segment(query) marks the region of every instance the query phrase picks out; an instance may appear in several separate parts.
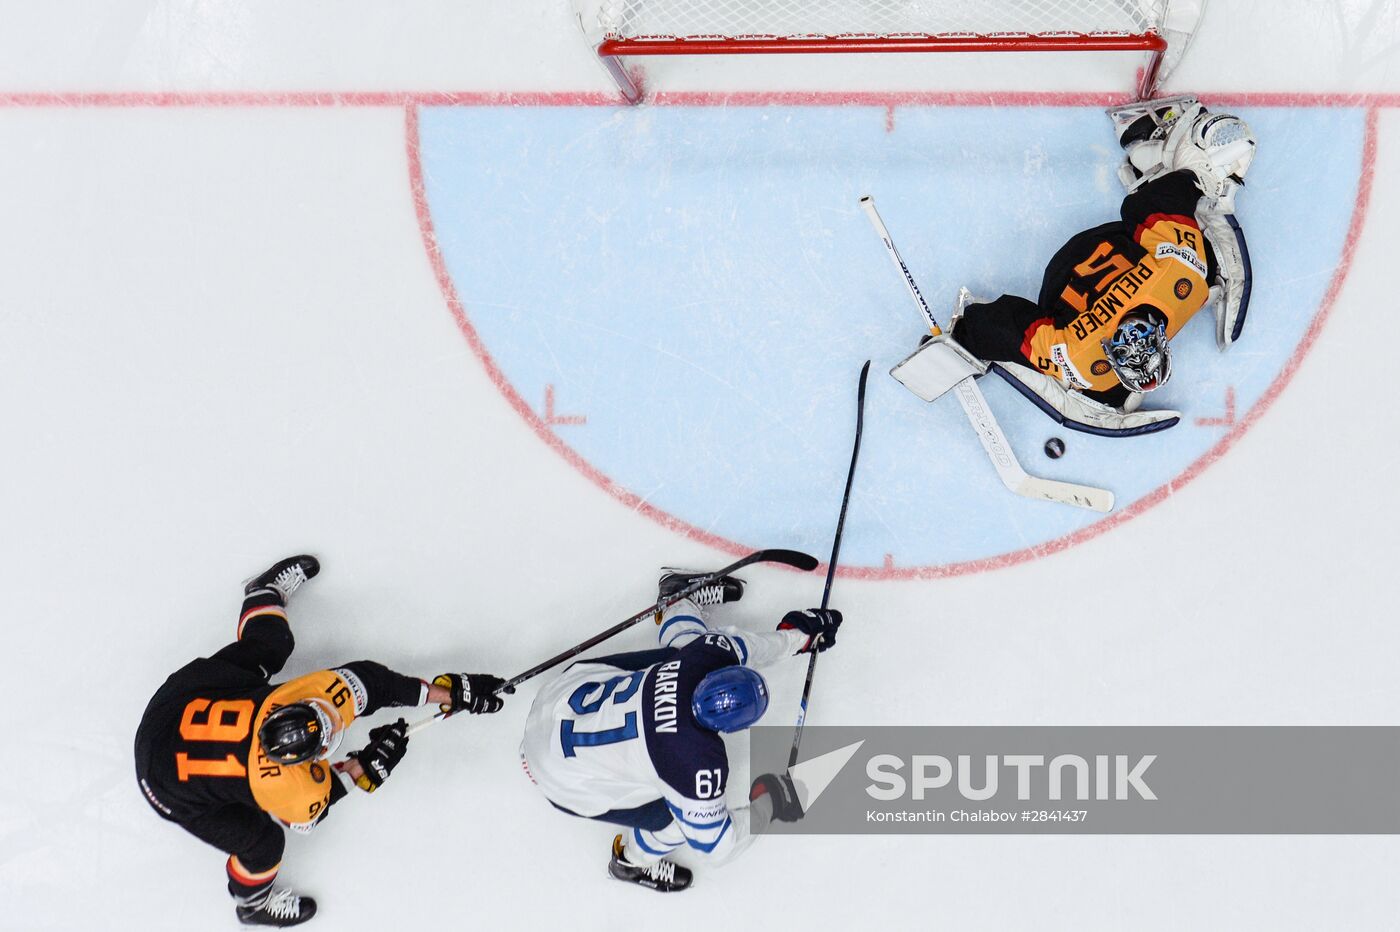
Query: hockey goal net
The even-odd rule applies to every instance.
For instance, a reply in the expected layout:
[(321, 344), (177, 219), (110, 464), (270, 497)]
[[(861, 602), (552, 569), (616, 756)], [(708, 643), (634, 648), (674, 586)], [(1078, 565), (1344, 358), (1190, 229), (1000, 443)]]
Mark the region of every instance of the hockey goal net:
[(788, 53), (985, 51), (1138, 51), (1150, 54), (1138, 88), (1140, 98), (1149, 96), (1167, 65), (1174, 64), (1200, 21), (1205, 0), (572, 0), (579, 22), (626, 97), (634, 103), (641, 100), (641, 90), (620, 60), (623, 56)]

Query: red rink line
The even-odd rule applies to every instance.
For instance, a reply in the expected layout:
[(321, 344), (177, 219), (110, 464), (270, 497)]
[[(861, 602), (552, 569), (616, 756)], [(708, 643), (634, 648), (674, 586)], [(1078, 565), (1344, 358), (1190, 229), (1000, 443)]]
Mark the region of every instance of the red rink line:
[[(619, 501), (667, 528), (723, 552), (742, 554), (754, 549), (707, 532), (653, 506), (617, 484), (559, 439), (506, 379), (471, 324), (444, 264), (428, 208), (421, 163), (418, 110), (423, 106), (618, 106), (619, 100), (614, 94), (593, 92), (232, 92), (0, 93), (0, 108), (113, 108), (402, 107), (405, 111), (406, 150), (413, 203), (427, 256), (441, 292), (465, 339), (500, 393), (537, 435), (569, 464)], [(1269, 107), (1363, 107), (1367, 109), (1362, 167), (1353, 214), (1339, 262), (1320, 307), (1297, 350), (1265, 393), (1217, 444), (1175, 478), (1128, 507), (1074, 533), (1039, 545), (984, 559), (927, 567), (896, 567), (888, 556), (881, 567), (840, 567), (837, 574), (846, 578), (881, 580), (949, 577), (1009, 567), (1053, 554), (1092, 539), (1137, 516), (1183, 488), (1227, 453), (1266, 411), (1289, 384), (1329, 318), (1349, 272), (1366, 219), (1374, 179), (1379, 109), (1400, 106), (1400, 94), (1362, 94), (1267, 92), (1200, 93), (1200, 100), (1221, 105)], [(1110, 106), (1128, 100), (1122, 94), (1037, 92), (661, 92), (650, 100), (656, 106), (865, 106), (891, 109), (902, 106)]]
[(208, 91), (204, 92), (115, 92), (111, 93), (59, 92), (48, 93), (0, 92), (0, 107), (61, 108), (280, 108), (450, 106), (615, 106), (620, 102), (616, 94), (597, 92), (348, 92), (342, 91), (298, 92)]
[[(587, 91), (502, 92), (341, 91), (263, 92), (259, 91), (71, 92), (0, 92), (0, 107), (19, 108), (255, 108), (478, 106), (617, 106), (622, 103), (615, 93)], [(652, 106), (865, 106), (878, 107), (923, 106), (1036, 106), (1065, 107), (1110, 106), (1129, 101), (1129, 95), (1113, 92), (960, 91), (902, 91), (826, 92), (822, 91), (690, 92), (659, 92), (648, 101)], [(1400, 93), (1202, 92), (1197, 96), (1207, 104), (1270, 107), (1345, 107), (1400, 108)]]

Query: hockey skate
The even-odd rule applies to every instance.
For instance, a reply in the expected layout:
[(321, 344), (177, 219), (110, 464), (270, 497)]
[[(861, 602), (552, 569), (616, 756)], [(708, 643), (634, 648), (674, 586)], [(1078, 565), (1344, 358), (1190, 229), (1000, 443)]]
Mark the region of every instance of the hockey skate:
[[(703, 607), (738, 601), (743, 597), (744, 582), (736, 577), (722, 576), (712, 585), (706, 586), (690, 594), (688, 598), (698, 606)], [(666, 600), (699, 578), (709, 574), (698, 571), (680, 569), (673, 567), (663, 567), (658, 585), (659, 599)]]
[(1192, 110), (1199, 102), (1196, 97), (1189, 95), (1179, 95), (1131, 103), (1110, 108), (1105, 111), (1113, 123), (1115, 132), (1124, 147), (1133, 142), (1165, 137), (1182, 115)]
[(300, 896), (288, 889), (280, 888), (275, 890), (258, 906), (237, 906), (236, 911), (239, 921), (246, 925), (256, 925), (276, 927), (290, 927), (306, 922), (314, 916), (317, 908), (315, 900), (310, 897)]
[(302, 584), (319, 573), (319, 562), (315, 557), (306, 554), (282, 559), (260, 574), (245, 581), (245, 595), (249, 595), (261, 589), (271, 589), (278, 593), (285, 603)]
[(615, 879), (649, 888), (659, 892), (671, 892), (683, 890), (690, 886), (693, 878), (692, 872), (686, 868), (666, 860), (662, 860), (648, 867), (632, 865), (625, 858), (621, 834), (614, 838), (611, 860), (609, 866), (609, 874)]

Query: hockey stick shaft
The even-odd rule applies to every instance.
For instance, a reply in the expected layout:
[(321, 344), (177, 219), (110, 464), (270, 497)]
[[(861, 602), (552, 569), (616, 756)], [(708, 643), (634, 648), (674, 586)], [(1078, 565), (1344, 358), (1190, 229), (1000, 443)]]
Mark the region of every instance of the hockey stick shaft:
[[(953, 392), (1004, 486), (1013, 493), (1024, 497), (1055, 502), (1102, 512), (1111, 510), (1114, 500), (1112, 491), (1031, 476), (1022, 467), (974, 378), (968, 377), (960, 382)], [(893, 263), (900, 272), (909, 293), (919, 307), (933, 335), (941, 336), (942, 330), (901, 256), (870, 195), (860, 197), (860, 204), (883, 243)]]
[[(762, 562), (782, 564), (806, 572), (816, 568), (818, 562), (816, 558), (802, 552), (780, 549), (770, 549), (752, 553), (715, 572), (699, 577), (678, 591), (664, 598), (660, 598), (653, 604), (613, 626), (517, 675), (504, 683), (497, 692), (513, 692), (516, 686), (574, 657), (648, 618), (656, 616), (671, 605), (714, 583), (720, 578), (752, 564)], [(415, 722), (406, 733), (412, 735), (436, 721), (449, 717), (451, 713), (439, 712), (431, 717)]]
[[(867, 360), (861, 370), (858, 385), (857, 416), (854, 442), (836, 528), (820, 607), (824, 610), (828, 607), (830, 594), (839, 557), (847, 511), (863, 434), (863, 416), (867, 382), (871, 361)], [(788, 762), (789, 769), (796, 765), (819, 653), (814, 646), (810, 653), (795, 732)]]
[(937, 336), (942, 334), (942, 330), (927, 302), (922, 295), (912, 275), (893, 241), (888, 229), (875, 206), (872, 195), (861, 196), (860, 204), (883, 243), (894, 264), (899, 270), (909, 293), (921, 310), (933, 335)]

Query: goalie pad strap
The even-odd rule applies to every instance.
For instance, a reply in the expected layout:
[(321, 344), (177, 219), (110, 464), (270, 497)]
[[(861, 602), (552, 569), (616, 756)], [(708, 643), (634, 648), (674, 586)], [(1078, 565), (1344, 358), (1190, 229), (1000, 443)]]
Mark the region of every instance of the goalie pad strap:
[(994, 363), (989, 367), (1050, 417), (1067, 428), (1088, 434), (1110, 437), (1126, 437), (1144, 435), (1168, 429), (1181, 421), (1179, 412), (1166, 410), (1123, 412), (1094, 401), (1067, 389), (1056, 380), (1025, 366), (1011, 363)]

